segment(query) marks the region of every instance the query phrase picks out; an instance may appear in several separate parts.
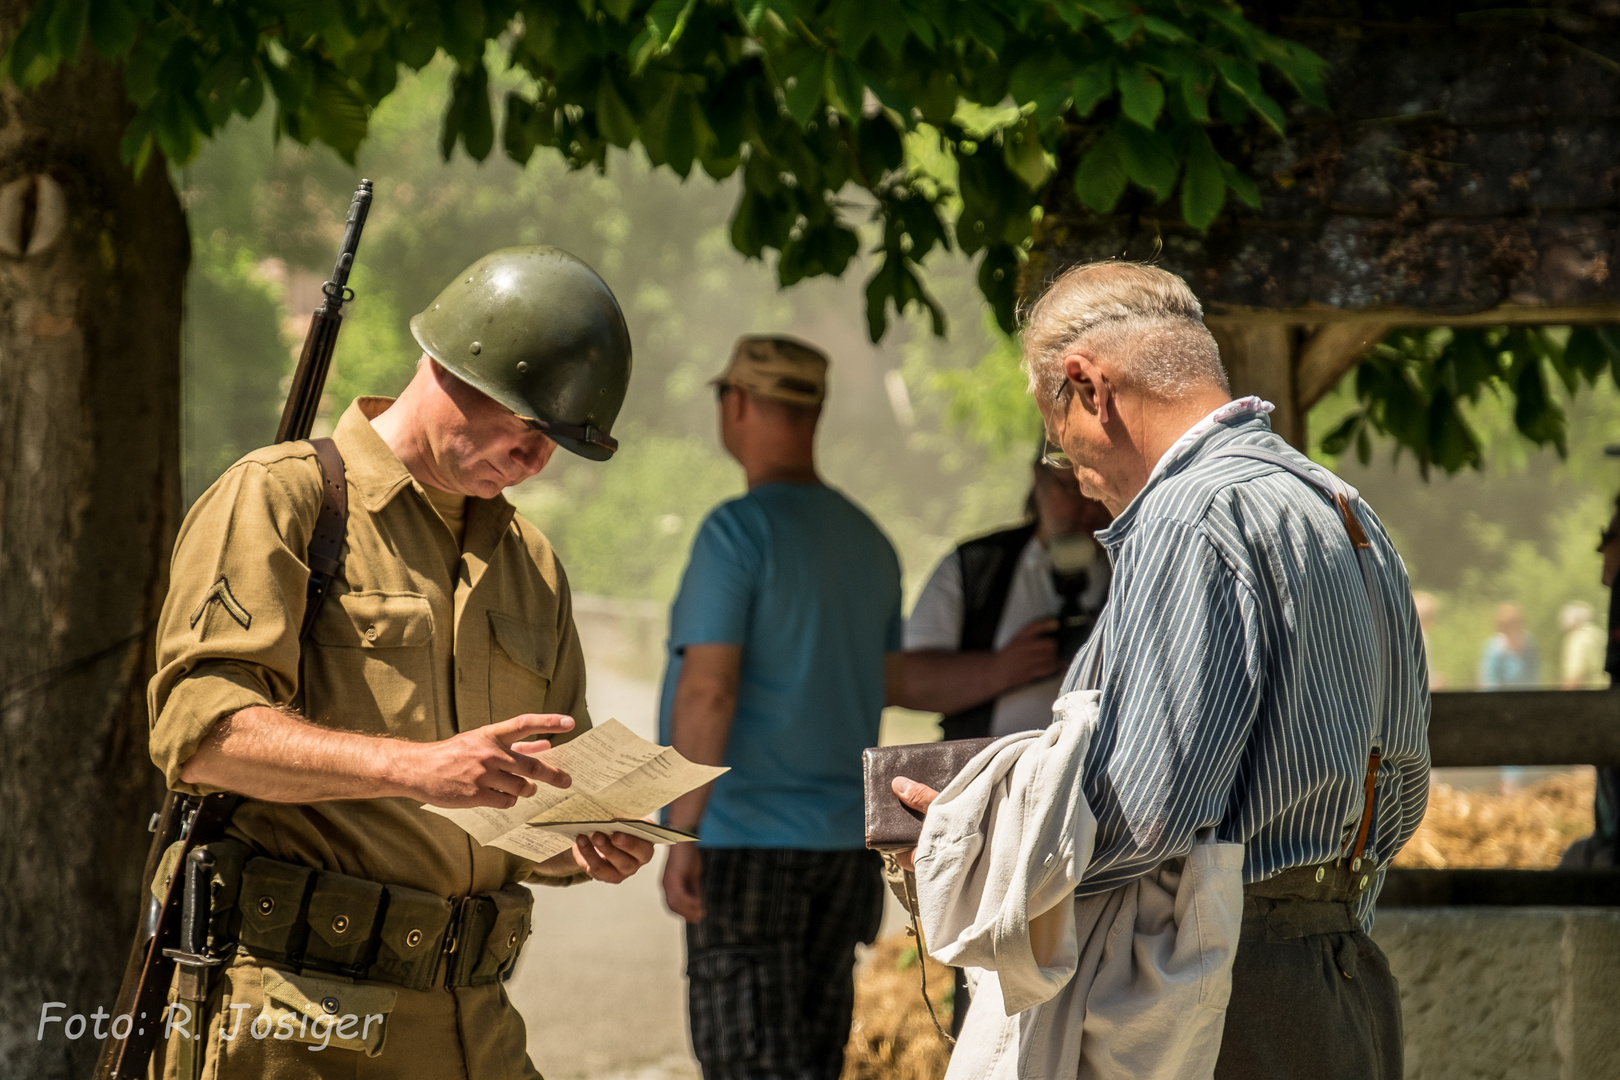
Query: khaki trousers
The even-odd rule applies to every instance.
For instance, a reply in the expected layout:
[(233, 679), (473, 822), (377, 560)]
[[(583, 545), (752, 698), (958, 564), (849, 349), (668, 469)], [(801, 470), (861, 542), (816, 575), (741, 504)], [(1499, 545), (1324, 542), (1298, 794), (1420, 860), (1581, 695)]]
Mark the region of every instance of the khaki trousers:
[[(503, 984), (453, 989), (409, 990), (378, 982), (353, 982), (330, 976), (302, 978), (285, 967), (239, 958), (221, 969), (212, 987), (201, 1047), (200, 1080), (541, 1080), (527, 1054), (525, 1024), (506, 996)], [(187, 1027), (177, 1026), (156, 1045), (150, 1076), (177, 1080), (177, 1044)], [(340, 1046), (344, 1042), (365, 1044), (365, 1049)]]

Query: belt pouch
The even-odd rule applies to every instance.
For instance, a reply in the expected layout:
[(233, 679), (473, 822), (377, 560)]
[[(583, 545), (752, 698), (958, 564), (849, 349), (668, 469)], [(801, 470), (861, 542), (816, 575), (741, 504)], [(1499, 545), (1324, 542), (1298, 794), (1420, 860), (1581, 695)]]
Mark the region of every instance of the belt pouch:
[(286, 962), (293, 959), (302, 951), (306, 929), (307, 896), (316, 874), (312, 869), (263, 857), (247, 860), (243, 870), (239, 904), (242, 919), (240, 942), (243, 948), (259, 959)]
[(476, 986), (493, 984), (503, 979), (513, 969), (518, 954), (529, 933), (534, 895), (521, 885), (509, 884), (501, 890), (479, 898), (491, 905), (492, 917), (480, 949), (467, 948), (464, 952), (464, 962), (472, 962), (465, 985)]
[(433, 986), (438, 960), (453, 911), (450, 900), (427, 892), (395, 885), (388, 885), (377, 954), (366, 977), (389, 982), (411, 989), (424, 990)]
[(362, 972), (368, 960), (384, 889), (383, 885), (365, 879), (321, 870), (316, 875), (308, 906), (309, 933), (304, 952), (304, 966), (313, 969), (331, 971), (353, 976)]
[(251, 853), (247, 845), (235, 840), (222, 840), (206, 845), (206, 850), (213, 856), (215, 868), (210, 881), (209, 916), (207, 931), (207, 949), (211, 954), (221, 955), (233, 947), (240, 937), (241, 915), (238, 905), (244, 865)]

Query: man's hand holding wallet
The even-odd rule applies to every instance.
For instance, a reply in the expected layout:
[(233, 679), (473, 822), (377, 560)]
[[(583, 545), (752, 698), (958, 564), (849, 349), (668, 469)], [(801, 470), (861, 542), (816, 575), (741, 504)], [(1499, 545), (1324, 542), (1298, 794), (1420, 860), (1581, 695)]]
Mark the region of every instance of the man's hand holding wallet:
[[(891, 790), (906, 806), (925, 816), (929, 807), (938, 796), (940, 792), (922, 783), (903, 776), (897, 776), (891, 782)], [(896, 860), (906, 870), (915, 871), (915, 847), (898, 850), (895, 854)]]
[(894, 856), (904, 869), (914, 869), (913, 852), (920, 837), (924, 815), (937, 796), (975, 755), (994, 742), (994, 737), (870, 748), (864, 752), (866, 847)]

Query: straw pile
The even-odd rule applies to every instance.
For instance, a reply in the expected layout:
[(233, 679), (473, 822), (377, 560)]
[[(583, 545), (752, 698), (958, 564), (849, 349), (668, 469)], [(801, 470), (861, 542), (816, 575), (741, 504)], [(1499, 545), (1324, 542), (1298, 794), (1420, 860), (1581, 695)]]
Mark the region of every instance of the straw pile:
[(1426, 816), (1413, 837), (1393, 862), (1399, 868), (1513, 868), (1542, 869), (1555, 867), (1568, 844), (1592, 832), (1595, 774), (1590, 768), (1554, 775), (1510, 795), (1457, 790), (1441, 783), (1432, 784)]
[[(1510, 795), (1458, 790), (1439, 782), (1432, 785), (1425, 820), (1395, 861), (1395, 866), (1417, 868), (1555, 867), (1567, 845), (1592, 831), (1593, 771), (1586, 769), (1550, 777)], [(944, 1075), (949, 1050), (935, 1031), (921, 1000), (914, 942), (908, 935), (898, 934), (878, 941), (857, 976), (854, 1023), (842, 1080), (937, 1080)], [(928, 985), (942, 1023), (949, 1025), (950, 970), (928, 959)]]
[[(950, 1050), (935, 1029), (922, 1000), (915, 942), (908, 934), (900, 933), (878, 940), (863, 963), (856, 980), (854, 1020), (841, 1080), (937, 1080), (944, 1074)], [(949, 1030), (953, 992), (952, 970), (926, 957), (929, 995), (941, 1023)]]

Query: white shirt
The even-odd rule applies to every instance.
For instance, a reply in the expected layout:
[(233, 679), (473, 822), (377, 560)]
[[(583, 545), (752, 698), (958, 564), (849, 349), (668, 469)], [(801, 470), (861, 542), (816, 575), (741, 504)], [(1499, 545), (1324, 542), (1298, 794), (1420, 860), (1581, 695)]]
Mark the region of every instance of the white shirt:
[(924, 939), (936, 960), (965, 968), (974, 998), (944, 1080), (1105, 1080), (1210, 1080), (1218, 1058), (1243, 912), (1243, 844), (1214, 841), (1213, 830), (1199, 830), (1189, 851), (1099, 895), (1074, 896), (1097, 843), (1097, 822), (1081, 786), (1082, 767), (1098, 724), (1098, 691), (1081, 691), (1057, 701), (1058, 721), (1043, 732), (1015, 734), (983, 750), (945, 789), (927, 813), (917, 849), (917, 896)]
[[(921, 592), (904, 629), (903, 646), (906, 651), (938, 650), (955, 651), (960, 650), (964, 609), (960, 559), (954, 551), (939, 564)], [(1021, 553), (991, 647), (999, 651), (1029, 623), (1057, 616), (1063, 601), (1052, 582), (1052, 563), (1046, 548), (1033, 535)], [(1050, 723), (1052, 706), (1063, 682), (1061, 674), (1011, 690), (997, 698), (991, 721), (991, 735), (998, 736), (1046, 727)], [(1100, 551), (1088, 570), (1090, 580), (1080, 602), (1089, 610), (1098, 610), (1106, 594), (1111, 574), (1107, 557)]]

